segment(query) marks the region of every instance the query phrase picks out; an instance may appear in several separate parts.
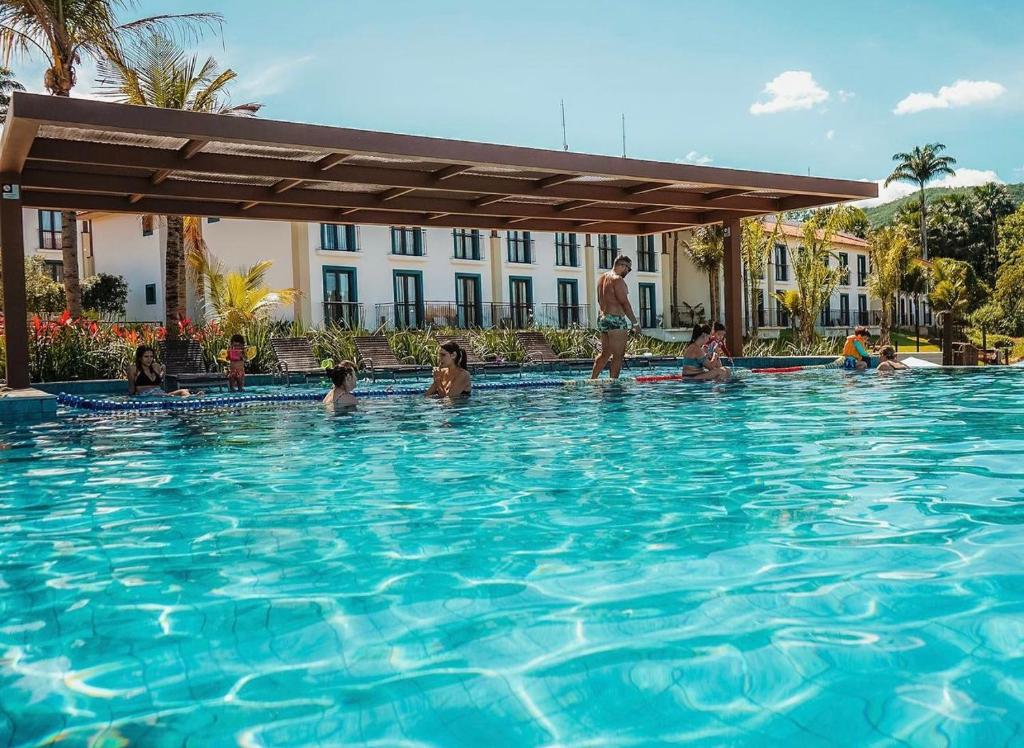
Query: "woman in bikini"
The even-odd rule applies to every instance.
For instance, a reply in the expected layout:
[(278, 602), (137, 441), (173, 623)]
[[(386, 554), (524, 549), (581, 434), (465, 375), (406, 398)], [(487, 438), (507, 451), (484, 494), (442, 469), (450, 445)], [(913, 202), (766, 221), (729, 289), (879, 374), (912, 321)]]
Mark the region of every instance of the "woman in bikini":
[(165, 396), (188, 397), (193, 393), (186, 389), (179, 389), (165, 393), (161, 387), (164, 375), (164, 367), (155, 361), (155, 352), (153, 348), (142, 344), (136, 349), (134, 365), (128, 367), (127, 377), (130, 395), (149, 396)]
[(729, 368), (720, 365), (712, 367), (705, 351), (705, 347), (709, 340), (711, 332), (710, 326), (704, 325), (696, 325), (693, 330), (691, 342), (684, 351), (682, 361), (683, 366), (682, 373), (683, 380), (725, 382), (730, 378), (731, 372)]
[(332, 389), (328, 392), (323, 401), (325, 405), (340, 407), (354, 407), (357, 403), (357, 398), (352, 394), (357, 384), (356, 368), (352, 361), (341, 361), (338, 365), (327, 370), (327, 374), (333, 385)]
[(432, 384), (425, 394), (426, 397), (443, 398), (452, 398), (460, 396), (470, 396), (472, 383), (470, 374), (466, 367), (467, 354), (456, 342), (450, 341), (441, 345), (439, 351), (439, 366), (434, 369), (434, 379)]

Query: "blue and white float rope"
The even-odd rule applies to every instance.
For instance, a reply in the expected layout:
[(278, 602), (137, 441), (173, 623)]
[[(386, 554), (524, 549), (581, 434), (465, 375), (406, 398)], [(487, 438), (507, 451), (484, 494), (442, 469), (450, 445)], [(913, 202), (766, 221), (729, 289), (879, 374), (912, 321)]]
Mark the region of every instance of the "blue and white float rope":
[[(110, 412), (124, 412), (198, 410), (270, 403), (321, 401), (326, 394), (322, 392), (300, 392), (296, 393), (277, 393), (206, 396), (183, 398), (162, 397), (146, 399), (114, 400), (92, 398), (61, 393), (57, 397), (58, 405), (87, 410)], [(488, 390), (543, 388), (561, 387), (576, 382), (572, 380), (545, 379), (530, 381), (508, 382), (485, 382), (472, 385), (475, 391)], [(385, 389), (373, 389), (357, 392), (358, 398), (380, 398), (398, 396), (421, 395), (424, 390), (422, 386), (414, 387), (389, 387)]]

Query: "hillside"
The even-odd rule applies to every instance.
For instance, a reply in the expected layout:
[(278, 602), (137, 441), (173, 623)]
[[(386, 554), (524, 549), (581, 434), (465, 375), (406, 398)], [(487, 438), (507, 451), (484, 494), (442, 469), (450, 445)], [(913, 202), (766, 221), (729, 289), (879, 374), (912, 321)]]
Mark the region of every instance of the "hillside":
[[(892, 202), (864, 209), (872, 228), (884, 225), (891, 222), (900, 206), (909, 201), (917, 202), (919, 196), (915, 193)], [(925, 189), (926, 201), (930, 204), (943, 195), (954, 193), (963, 193), (968, 191), (972, 188), (938, 188), (934, 187)], [(1024, 201), (1024, 183), (1006, 185), (1011, 196), (1018, 206)]]

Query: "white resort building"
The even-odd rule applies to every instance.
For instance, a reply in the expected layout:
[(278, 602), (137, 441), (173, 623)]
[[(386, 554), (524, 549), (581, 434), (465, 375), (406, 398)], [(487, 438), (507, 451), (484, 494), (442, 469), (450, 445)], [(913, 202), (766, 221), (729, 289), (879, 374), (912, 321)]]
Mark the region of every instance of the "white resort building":
[[(633, 260), (633, 271), (626, 281), (641, 326), (650, 331), (690, 325), (699, 317), (711, 317), (709, 278), (682, 252), (674, 274), (670, 258), (671, 237), (513, 231), (288, 222), (203, 218), (203, 233), (210, 252), (228, 268), (244, 267), (259, 258), (273, 261), (266, 283), (275, 288), (295, 288), (300, 292), (293, 305), (279, 308), (278, 317), (311, 325), (337, 323), (367, 327), (480, 326), (594, 326), (598, 315), (593, 291), (598, 276), (622, 253)], [(156, 322), (164, 320), (163, 280), (166, 221), (160, 216), (89, 212), (79, 214), (80, 275), (107, 273), (125, 277), (129, 290), (126, 320)], [(850, 270), (818, 322), (822, 330), (841, 332), (856, 324), (879, 325), (881, 302), (868, 293), (869, 257), (865, 240), (841, 234), (832, 241), (836, 259)], [(795, 287), (791, 257), (799, 249), (800, 226), (787, 223), (782, 228), (783, 241), (776, 245), (760, 288), (758, 334), (770, 338), (793, 323), (774, 295)], [(41, 254), (55, 279), (61, 279), (61, 215), (56, 211), (24, 210), (25, 252)], [(921, 319), (926, 323), (929, 313), (922, 308)], [(678, 288), (672, 295), (673, 274)]]

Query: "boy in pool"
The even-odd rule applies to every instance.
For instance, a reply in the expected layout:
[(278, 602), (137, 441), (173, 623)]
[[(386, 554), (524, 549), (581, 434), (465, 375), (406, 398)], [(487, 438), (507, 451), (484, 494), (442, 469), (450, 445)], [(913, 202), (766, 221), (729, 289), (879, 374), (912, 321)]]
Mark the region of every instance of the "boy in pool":
[(877, 367), (877, 372), (887, 372), (903, 370), (909, 370), (909, 367), (905, 364), (896, 360), (896, 351), (894, 347), (890, 345), (886, 345), (880, 349), (880, 362)]
[(868, 369), (872, 360), (867, 347), (870, 343), (868, 329), (864, 326), (856, 326), (854, 334), (847, 337), (842, 354), (844, 361), (843, 365), (845, 369), (861, 371)]

